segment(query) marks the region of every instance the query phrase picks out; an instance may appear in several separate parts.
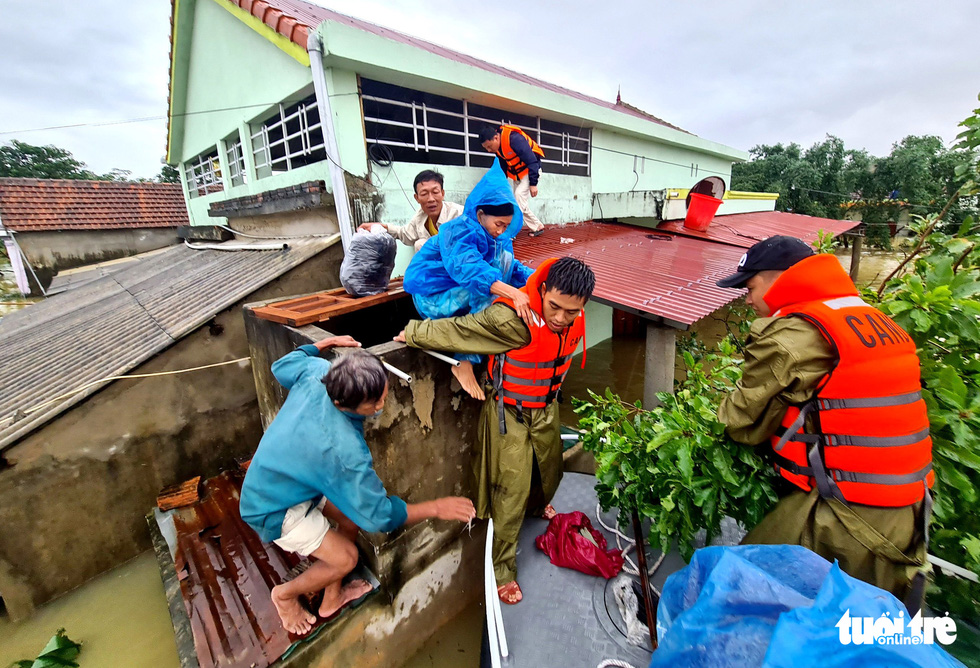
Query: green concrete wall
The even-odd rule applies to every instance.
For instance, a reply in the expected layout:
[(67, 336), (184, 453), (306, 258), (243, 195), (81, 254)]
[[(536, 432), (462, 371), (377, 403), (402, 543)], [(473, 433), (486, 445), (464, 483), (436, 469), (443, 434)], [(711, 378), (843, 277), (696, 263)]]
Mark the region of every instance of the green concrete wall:
[(194, 5), (194, 28), (190, 43), (191, 54), (187, 79), (185, 113), (192, 114), (184, 120), (183, 142), (173, 159), (182, 161), (195, 157), (239, 129), (240, 122), (263, 117), (281, 101), (312, 85), (311, 71), (266, 40), (214, 0), (198, 0)]
[[(680, 147), (597, 128), (593, 132), (592, 171), (593, 190), (597, 193), (656, 190), (668, 188), (689, 188), (706, 176), (721, 176), (728, 186), (730, 182), (732, 160), (684, 147)], [(646, 160), (634, 160), (634, 155), (645, 157)], [(696, 170), (692, 169), (691, 164), (698, 166)]]

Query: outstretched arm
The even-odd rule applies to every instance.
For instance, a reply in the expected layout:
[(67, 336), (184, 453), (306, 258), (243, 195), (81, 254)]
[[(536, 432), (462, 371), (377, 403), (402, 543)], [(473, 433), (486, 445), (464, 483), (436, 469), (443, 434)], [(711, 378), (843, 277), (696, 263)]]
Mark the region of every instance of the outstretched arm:
[(436, 320), (410, 321), (405, 329), (394, 339), (411, 347), (452, 352), (480, 354), (497, 354), (526, 346), (530, 341), (530, 331), (514, 310), (503, 304), (494, 304), (480, 313)]

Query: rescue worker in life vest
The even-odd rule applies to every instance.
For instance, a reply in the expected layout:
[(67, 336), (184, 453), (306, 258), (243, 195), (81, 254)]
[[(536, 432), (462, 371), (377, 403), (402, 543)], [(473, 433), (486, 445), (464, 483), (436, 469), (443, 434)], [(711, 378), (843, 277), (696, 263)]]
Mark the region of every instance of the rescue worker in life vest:
[(517, 126), (504, 124), (498, 127), (486, 126), (479, 132), (479, 140), (486, 151), (498, 155), (502, 170), (513, 183), (514, 195), (529, 230), (529, 236), (536, 237), (543, 232), (544, 225), (529, 208), (529, 197), (537, 197), (539, 176), (541, 165), (540, 158), (546, 154), (533, 139)]
[(836, 559), (845, 572), (893, 593), (913, 611), (921, 605), (933, 479), (931, 445), (926, 407), (922, 399), (919, 362), (913, 339), (886, 315), (865, 303), (834, 255), (814, 254), (806, 243), (788, 236), (775, 236), (753, 245), (743, 257), (735, 274), (716, 282), (722, 288), (747, 288), (746, 302), (760, 316), (752, 324), (745, 352), (743, 376), (736, 390), (722, 401), (717, 412), (732, 439), (754, 445), (769, 440), (775, 465), (788, 491), (769, 515), (745, 537), (743, 543), (802, 545), (830, 560)]
[(593, 291), (596, 280), (591, 269), (579, 260), (567, 257), (547, 260), (538, 267), (521, 290), (528, 296), (533, 317), (530, 326), (515, 311), (512, 299), (501, 298), (480, 313), (437, 320), (413, 321), (394, 339), (416, 348), (491, 355), (489, 366), (490, 386), (479, 417), (475, 462), (477, 516), (494, 520), (493, 562), (500, 600), (516, 605), (523, 597), (516, 579), (517, 540), (525, 513), (550, 519), (557, 513), (550, 503), (562, 478), (562, 453), (557, 396), (579, 342), (584, 343), (585, 324), (582, 310)]

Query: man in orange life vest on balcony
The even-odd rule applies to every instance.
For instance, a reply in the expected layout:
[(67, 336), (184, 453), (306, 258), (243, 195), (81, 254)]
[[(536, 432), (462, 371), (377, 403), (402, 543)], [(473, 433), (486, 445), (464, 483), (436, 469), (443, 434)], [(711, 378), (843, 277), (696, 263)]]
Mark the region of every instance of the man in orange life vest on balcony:
[(921, 605), (933, 479), (929, 422), (922, 398), (919, 363), (913, 339), (886, 315), (865, 303), (834, 255), (813, 253), (807, 244), (793, 237), (775, 236), (753, 245), (743, 257), (735, 274), (717, 282), (720, 287), (747, 288), (746, 303), (756, 311), (745, 352), (743, 376), (736, 390), (719, 405), (718, 416), (733, 439), (755, 445), (769, 439), (776, 469), (789, 491), (770, 514), (745, 537), (744, 543), (800, 544), (831, 560), (837, 559), (843, 571), (896, 594), (912, 611)]
[(490, 386), (480, 414), (474, 463), (477, 517), (494, 519), (493, 562), (500, 600), (514, 605), (523, 598), (516, 579), (517, 540), (526, 513), (550, 519), (557, 513), (550, 503), (562, 478), (562, 454), (559, 413), (556, 400), (574, 354), (580, 344), (584, 347), (585, 327), (583, 309), (593, 291), (596, 280), (591, 269), (578, 259), (568, 257), (543, 261), (520, 290), (528, 297), (532, 316), (527, 324), (516, 312), (514, 299), (501, 298), (480, 313), (434, 320), (411, 321), (395, 340), (416, 348), (492, 355), (489, 368)]
[(543, 231), (544, 225), (529, 208), (528, 196), (537, 198), (539, 176), (541, 165), (540, 158), (544, 156), (544, 152), (534, 140), (517, 126), (504, 124), (498, 127), (488, 126), (482, 129), (479, 134), (479, 140), (486, 151), (496, 154), (499, 158), (501, 167), (509, 179), (513, 180), (514, 195), (522, 214), (530, 236), (539, 236)]

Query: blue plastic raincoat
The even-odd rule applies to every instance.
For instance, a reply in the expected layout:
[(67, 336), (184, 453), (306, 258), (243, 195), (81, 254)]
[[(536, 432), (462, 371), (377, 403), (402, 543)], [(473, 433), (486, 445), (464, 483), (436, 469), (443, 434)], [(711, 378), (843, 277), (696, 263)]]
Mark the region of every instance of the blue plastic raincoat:
[[(533, 271), (514, 258), (513, 239), (523, 227), (523, 218), (507, 179), (496, 161), (466, 199), (463, 215), (441, 225), (438, 235), (429, 239), (415, 255), (405, 273), (404, 287), (413, 297), (420, 314), (427, 318), (441, 318), (478, 312), (490, 305), (495, 297), (489, 293), (491, 285), (498, 280), (521, 288)], [(496, 205), (506, 202), (513, 204), (514, 214), (510, 225), (505, 232), (495, 239), (478, 222), (476, 213), (481, 204)]]

